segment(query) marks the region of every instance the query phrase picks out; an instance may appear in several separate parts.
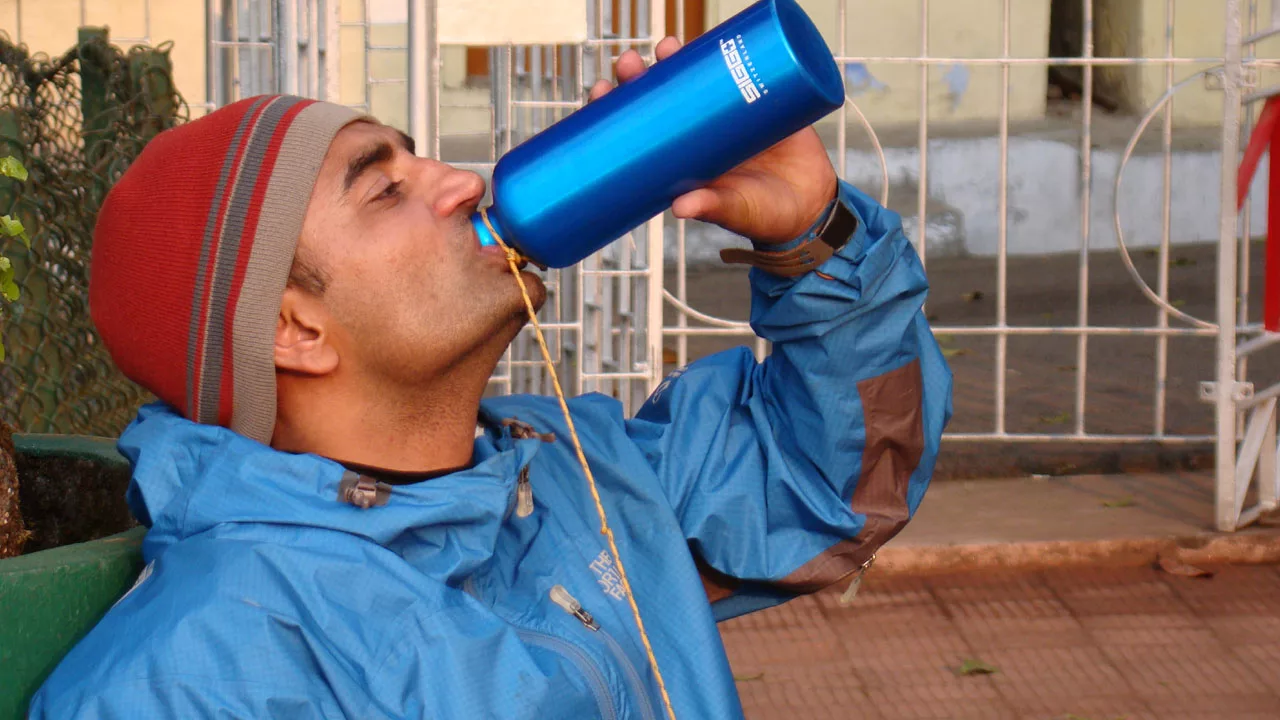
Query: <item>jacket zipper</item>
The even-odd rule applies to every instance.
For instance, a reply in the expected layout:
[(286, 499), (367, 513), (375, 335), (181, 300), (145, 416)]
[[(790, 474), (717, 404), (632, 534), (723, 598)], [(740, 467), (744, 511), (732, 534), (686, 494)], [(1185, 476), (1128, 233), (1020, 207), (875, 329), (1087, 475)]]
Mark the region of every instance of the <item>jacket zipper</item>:
[(534, 507), (533, 493), (529, 475), (529, 468), (527, 464), (519, 472), (517, 486), (517, 496), (516, 515), (520, 518), (525, 518), (532, 514)]
[(550, 592), (551, 600), (563, 610), (578, 619), (587, 629), (597, 633), (602, 637), (615, 660), (624, 670), (627, 681), (645, 720), (656, 720), (650, 701), (643, 682), (632, 663), (616, 640), (605, 630), (600, 625), (562, 585), (554, 585)]
[(539, 646), (563, 656), (580, 669), (590, 685), (604, 720), (616, 720), (616, 714), (604, 676), (595, 666), (590, 657), (582, 650), (570, 642), (549, 634), (520, 628), (516, 628), (517, 636), (529, 644)]
[[(595, 698), (603, 720), (617, 720), (617, 715), (605, 677), (586, 652), (571, 642), (547, 633), (523, 628), (513, 625), (519, 638), (532, 645), (538, 646), (564, 657), (580, 671), (588, 683)], [(473, 576), (468, 576), (463, 582), (463, 590), (480, 602), (484, 602), (476, 588)]]

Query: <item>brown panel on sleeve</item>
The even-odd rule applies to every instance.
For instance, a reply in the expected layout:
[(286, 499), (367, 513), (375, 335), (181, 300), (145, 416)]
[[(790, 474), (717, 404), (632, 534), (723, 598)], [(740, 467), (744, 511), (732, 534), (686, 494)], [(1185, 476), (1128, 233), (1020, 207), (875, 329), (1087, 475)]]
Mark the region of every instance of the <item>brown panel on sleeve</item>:
[(863, 408), (866, 436), (860, 476), (851, 502), (852, 509), (866, 518), (865, 526), (855, 537), (837, 543), (777, 583), (779, 587), (799, 593), (815, 592), (843, 579), (859, 568), (885, 543), (902, 529), (910, 517), (907, 496), (910, 477), (918, 466), (924, 447), (923, 419), (922, 415), (923, 385), (920, 364), (918, 359), (899, 368), (858, 383), (858, 389)]
[(740, 585), (740, 581), (713, 568), (694, 552), (694, 558), (708, 601), (714, 603), (732, 595)]

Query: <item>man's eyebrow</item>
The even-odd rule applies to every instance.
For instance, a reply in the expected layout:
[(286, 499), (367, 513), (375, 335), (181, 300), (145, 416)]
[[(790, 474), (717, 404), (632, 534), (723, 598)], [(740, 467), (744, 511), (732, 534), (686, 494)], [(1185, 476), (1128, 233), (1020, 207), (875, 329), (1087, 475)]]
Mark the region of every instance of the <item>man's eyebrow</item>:
[(416, 142), (412, 137), (401, 131), (396, 131), (404, 148), (411, 154), (416, 154)]
[(363, 151), (349, 162), (345, 175), (343, 187), (343, 194), (349, 192), (357, 179), (372, 166), (389, 161), (394, 156), (395, 150), (388, 141), (381, 141)]

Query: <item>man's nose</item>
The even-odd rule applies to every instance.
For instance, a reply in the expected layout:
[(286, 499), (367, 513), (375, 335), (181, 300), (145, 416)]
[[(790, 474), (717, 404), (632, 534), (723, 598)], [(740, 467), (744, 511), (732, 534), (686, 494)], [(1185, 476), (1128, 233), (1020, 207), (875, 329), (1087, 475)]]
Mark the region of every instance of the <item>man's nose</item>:
[(433, 205), (433, 210), (438, 217), (448, 217), (461, 210), (469, 212), (473, 211), (485, 194), (485, 181), (475, 172), (460, 170), (446, 166), (447, 170), (437, 186), (437, 192)]

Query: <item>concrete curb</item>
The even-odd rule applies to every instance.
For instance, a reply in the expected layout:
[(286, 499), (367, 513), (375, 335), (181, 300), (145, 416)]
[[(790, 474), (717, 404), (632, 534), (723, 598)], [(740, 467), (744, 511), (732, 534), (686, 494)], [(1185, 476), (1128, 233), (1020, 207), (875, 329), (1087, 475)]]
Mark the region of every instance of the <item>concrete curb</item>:
[(1087, 567), (1100, 568), (1133, 567), (1155, 565), (1163, 557), (1191, 565), (1257, 564), (1280, 563), (1280, 529), (1258, 528), (1231, 534), (1207, 534), (1178, 537), (1161, 537), (1083, 541), (1056, 541), (954, 545), (950, 546), (888, 546), (880, 551), (872, 572), (881, 576), (900, 576), (994, 571), (999, 570), (1033, 571), (1046, 569)]

